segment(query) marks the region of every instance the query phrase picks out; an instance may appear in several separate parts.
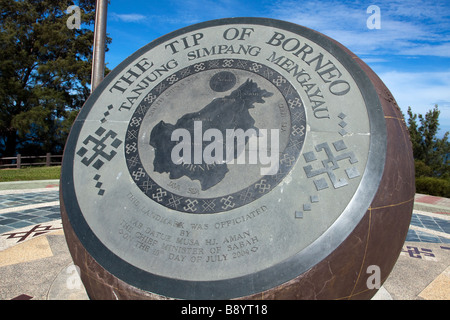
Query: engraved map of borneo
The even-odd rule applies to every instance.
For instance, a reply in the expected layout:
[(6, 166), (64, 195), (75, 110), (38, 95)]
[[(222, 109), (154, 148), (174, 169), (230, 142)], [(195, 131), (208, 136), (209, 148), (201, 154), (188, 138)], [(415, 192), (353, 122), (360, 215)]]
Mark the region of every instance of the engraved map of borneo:
[[(228, 171), (227, 163), (221, 160), (206, 164), (204, 159), (196, 163), (194, 154), (195, 150), (194, 141), (185, 145), (183, 149), (186, 154), (181, 157), (182, 163), (174, 163), (171, 159), (171, 155), (177, 143), (171, 138), (175, 129), (186, 129), (189, 137), (195, 137), (194, 121), (202, 126), (202, 130), (214, 129), (219, 131), (219, 137), (234, 138), (227, 136), (227, 131), (232, 132), (238, 128), (246, 132), (250, 129), (256, 129), (252, 132), (258, 133), (258, 128), (254, 127), (255, 121), (249, 113), (249, 109), (254, 108), (256, 103), (264, 103), (263, 98), (272, 96), (273, 94), (258, 87), (256, 83), (249, 79), (245, 83), (225, 97), (215, 99), (199, 111), (183, 115), (174, 125), (165, 123), (162, 119), (153, 129), (150, 136), (150, 143), (155, 149), (154, 170), (161, 173), (168, 172), (170, 179), (177, 179), (183, 176), (200, 181), (202, 190), (210, 188), (220, 182)], [(211, 88), (217, 91), (222, 91), (224, 87), (223, 82), (231, 88), (236, 81), (232, 72), (220, 72), (211, 82)], [(225, 141), (216, 137), (217, 148), (213, 150), (213, 157), (217, 157), (219, 152), (222, 156), (230, 153), (226, 148)], [(237, 152), (243, 151), (233, 140), (233, 158), (238, 157)], [(193, 169), (182, 165), (183, 163), (196, 164), (199, 168)], [(201, 141), (201, 156), (208, 142)], [(251, 137), (246, 136), (246, 140)]]
[(221, 212), (243, 206), (268, 193), (288, 174), (300, 152), (305, 137), (306, 121), (304, 108), (300, 97), (291, 84), (278, 71), (244, 59), (214, 59), (205, 62), (195, 63), (184, 68), (162, 81), (151, 90), (136, 109), (129, 124), (125, 144), (128, 169), (135, 182), (148, 197), (169, 208), (196, 214)]

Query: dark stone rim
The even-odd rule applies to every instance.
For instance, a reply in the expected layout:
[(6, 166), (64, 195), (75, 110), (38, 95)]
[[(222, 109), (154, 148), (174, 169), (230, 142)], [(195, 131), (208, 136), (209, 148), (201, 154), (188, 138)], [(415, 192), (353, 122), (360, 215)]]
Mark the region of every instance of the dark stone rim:
[[(157, 39), (139, 50), (125, 60), (104, 79), (85, 104), (74, 124), (67, 142), (63, 161), (61, 177), (62, 204), (67, 213), (71, 226), (82, 244), (92, 257), (109, 272), (120, 279), (140, 289), (168, 297), (184, 299), (226, 299), (246, 296), (270, 289), (297, 277), (321, 261), (338, 247), (347, 237), (362, 219), (373, 200), (378, 188), (384, 169), (386, 153), (386, 125), (380, 101), (374, 85), (362, 69), (345, 50), (342, 46), (316, 31), (288, 22), (265, 18), (229, 18), (205, 22), (180, 29)], [(133, 61), (147, 51), (172, 38), (195, 30), (227, 24), (249, 24), (275, 27), (298, 34), (318, 44), (325, 50), (329, 51), (351, 74), (359, 88), (367, 108), (370, 125), (370, 141), (368, 162), (359, 187), (344, 211), (331, 227), (308, 247), (290, 258), (264, 270), (244, 276), (230, 279), (214, 281), (188, 281), (159, 276), (142, 270), (131, 265), (110, 251), (95, 235), (84, 218), (77, 201), (73, 183), (73, 161), (76, 151), (70, 146), (75, 146), (84, 121), (98, 98), (110, 82)]]

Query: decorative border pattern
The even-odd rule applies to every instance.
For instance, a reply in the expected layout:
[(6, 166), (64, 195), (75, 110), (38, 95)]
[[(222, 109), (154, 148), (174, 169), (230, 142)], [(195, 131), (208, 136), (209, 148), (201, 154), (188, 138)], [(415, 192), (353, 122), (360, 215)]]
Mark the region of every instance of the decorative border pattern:
[[(306, 121), (304, 105), (297, 92), (287, 79), (276, 71), (264, 65), (247, 60), (235, 59), (218, 59), (194, 64), (182, 69), (163, 80), (149, 92), (137, 108), (130, 120), (125, 139), (124, 150), (127, 166), (133, 180), (140, 189), (152, 200), (170, 209), (195, 214), (208, 214), (222, 212), (243, 206), (257, 199), (271, 191), (289, 172), (297, 161), (305, 139)], [(213, 69), (236, 69), (250, 71), (270, 81), (280, 92), (284, 97), (290, 113), (290, 130), (289, 141), (285, 149), (280, 153), (279, 162), (279, 169), (276, 174), (264, 176), (256, 182), (237, 192), (220, 197), (212, 198), (196, 198), (177, 195), (157, 184), (143, 166), (139, 155), (138, 144), (138, 134), (140, 126), (146, 114), (158, 97), (173, 84), (191, 75)]]

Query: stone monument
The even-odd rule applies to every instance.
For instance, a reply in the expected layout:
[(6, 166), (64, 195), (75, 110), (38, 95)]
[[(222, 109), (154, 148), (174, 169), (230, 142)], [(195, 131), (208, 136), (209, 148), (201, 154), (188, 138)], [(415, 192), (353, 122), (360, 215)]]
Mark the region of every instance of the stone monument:
[(95, 299), (370, 299), (387, 278), (399, 255), (409, 226), (414, 198), (414, 167), (409, 137), (401, 112), (388, 89), (366, 64), (339, 43), (313, 30), (282, 21), (259, 18), (233, 18), (206, 22), (184, 28), (157, 39), (127, 58), (104, 79), (85, 104), (74, 124), (65, 149), (61, 181), (61, 207), (64, 229), (70, 251), (90, 298)]

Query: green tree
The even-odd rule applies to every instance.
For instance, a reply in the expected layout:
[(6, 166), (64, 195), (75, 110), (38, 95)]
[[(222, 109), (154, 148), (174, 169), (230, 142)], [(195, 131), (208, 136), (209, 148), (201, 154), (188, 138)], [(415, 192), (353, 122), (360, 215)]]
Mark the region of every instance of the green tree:
[(449, 132), (445, 132), (442, 138), (437, 137), (439, 129), (439, 118), (440, 112), (437, 105), (433, 109), (428, 111), (424, 116), (420, 114), (418, 115), (413, 113), (410, 107), (408, 109), (408, 120), (407, 122), (412, 145), (414, 158), (416, 163), (416, 177), (425, 176), (447, 179), (450, 179), (450, 161), (449, 157), (450, 151), (450, 144), (448, 140)]
[[(63, 148), (67, 134), (68, 121), (73, 121), (73, 113), (81, 107), (90, 93), (90, 89), (93, 35), (93, 24), (95, 20), (95, 0), (80, 0), (76, 1), (58, 0), (0, 0), (0, 155), (12, 156), (17, 152), (17, 148), (26, 148), (26, 144), (30, 144), (41, 152), (56, 152)], [(70, 5), (77, 5), (81, 10), (81, 28), (68, 29), (67, 20), (72, 15), (65, 12)]]

